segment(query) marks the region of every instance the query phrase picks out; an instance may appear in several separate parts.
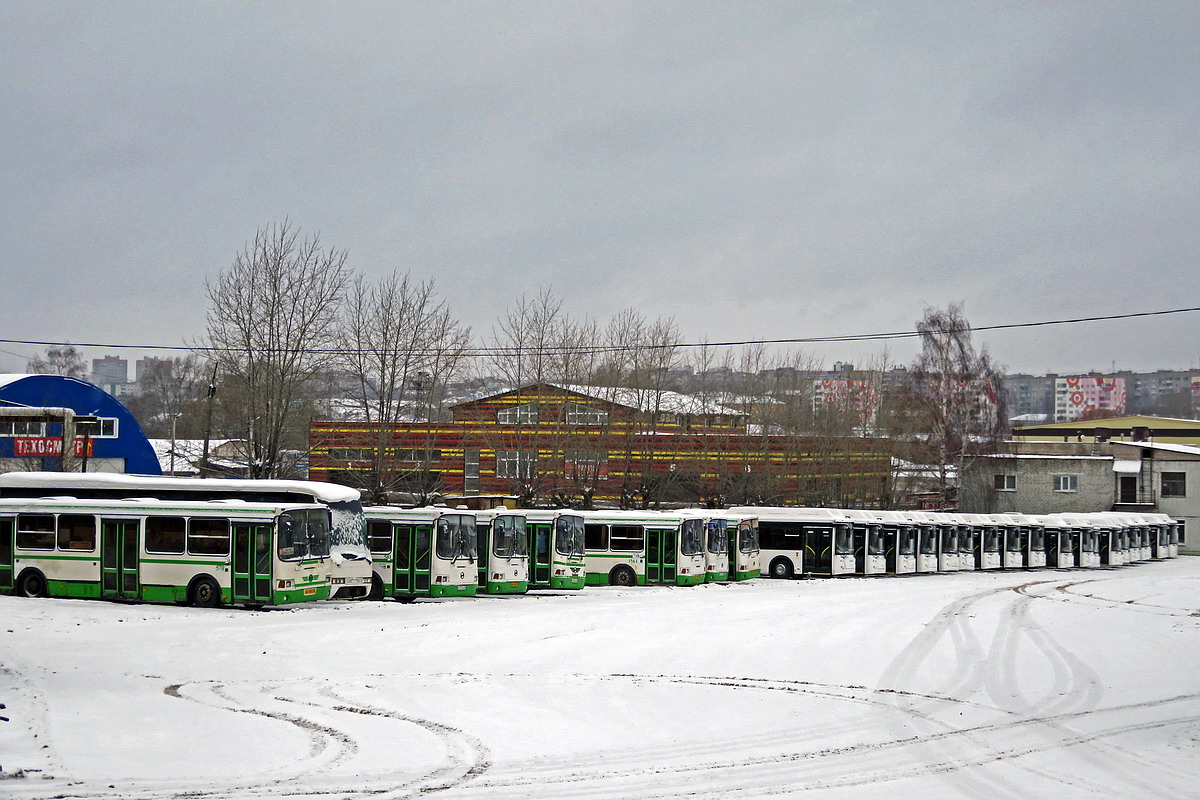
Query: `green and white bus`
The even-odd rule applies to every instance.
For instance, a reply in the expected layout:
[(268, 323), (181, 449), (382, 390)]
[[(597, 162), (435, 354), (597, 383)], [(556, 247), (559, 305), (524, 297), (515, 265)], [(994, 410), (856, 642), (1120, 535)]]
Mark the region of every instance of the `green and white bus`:
[(430, 507), (407, 509), (388, 506), (368, 506), (364, 510), (375, 577), (372, 596), (378, 599), (390, 597), (409, 603), (419, 597), (437, 598), (473, 596), (477, 593), (478, 563), (476, 526), (473, 512), (443, 507)]
[(478, 561), (478, 591), (487, 594), (521, 594), (528, 591), (530, 566), (528, 533), (525, 513), (503, 507), (474, 512), (476, 524)]
[(332, 483), (300, 480), (192, 478), (99, 473), (11, 472), (0, 474), (0, 497), (29, 497), (70, 496), (82, 499), (121, 499), (133, 497), (152, 497), (165, 501), (201, 501), (235, 499), (249, 502), (319, 504), (327, 506), (330, 512), (331, 526), (330, 536), (331, 584), (330, 599), (362, 599), (370, 590), (372, 573), (366, 540), (366, 529), (359, 490)]
[(185, 603), (207, 608), (226, 603), (253, 607), (290, 604), (325, 599), (330, 592), (329, 508), (315, 504), (280, 504), (237, 501), (162, 501), (155, 499), (104, 500), (0, 498), (0, 589), (21, 595)]
[(704, 528), (703, 517), (678, 512), (628, 511), (584, 511), (586, 563), (586, 580), (589, 585), (605, 585), (628, 586), (652, 584), (690, 585), (705, 582), (706, 566), (702, 535)]
[(581, 512), (570, 510), (554, 510), (518, 509), (519, 513), (525, 514), (527, 534), (529, 538), (530, 574), (529, 589), (582, 589), (585, 584), (584, 522)]
[(759, 532), (759, 520), (755, 517), (748, 517), (738, 514), (731, 514), (727, 522), (728, 528), (728, 543), (729, 547), (728, 574), (730, 580), (741, 581), (757, 578), (761, 575)]

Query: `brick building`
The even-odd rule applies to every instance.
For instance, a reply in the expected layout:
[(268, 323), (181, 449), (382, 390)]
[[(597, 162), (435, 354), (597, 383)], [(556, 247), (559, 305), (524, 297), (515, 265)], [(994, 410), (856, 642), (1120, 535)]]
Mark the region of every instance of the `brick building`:
[(406, 495), (418, 501), (441, 495), (505, 494), (518, 496), (522, 503), (583, 504), (638, 506), (662, 503), (751, 502), (872, 506), (888, 496), (890, 471), (888, 442), (875, 439), (748, 433), (748, 417), (736, 410), (673, 392), (537, 384), (454, 405), (451, 420), (384, 425), (364, 422), (316, 421), (310, 427), (310, 478), (354, 485), (376, 495)]

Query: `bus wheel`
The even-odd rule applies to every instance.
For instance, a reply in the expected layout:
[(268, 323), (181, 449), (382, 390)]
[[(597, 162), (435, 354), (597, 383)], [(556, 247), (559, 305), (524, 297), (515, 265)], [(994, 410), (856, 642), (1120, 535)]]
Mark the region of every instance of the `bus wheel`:
[(194, 582), (189, 593), (192, 606), (204, 608), (213, 608), (220, 604), (221, 597), (220, 588), (211, 577), (201, 577)]
[(41, 597), (46, 596), (46, 590), (47, 586), (45, 577), (39, 570), (28, 570), (22, 573), (18, 581), (16, 594), (26, 597)]
[(616, 586), (622, 586), (624, 587), (635, 586), (637, 582), (635, 572), (627, 566), (619, 566), (610, 573), (610, 584)]
[(366, 600), (377, 601), (382, 601), (384, 598), (384, 587), (382, 581), (379, 576), (373, 574), (371, 580), (371, 588), (369, 592), (366, 596)]
[(770, 570), (770, 574), (772, 578), (779, 578), (783, 579), (792, 577), (794, 573), (793, 567), (790, 561), (784, 558), (778, 558), (771, 563)]

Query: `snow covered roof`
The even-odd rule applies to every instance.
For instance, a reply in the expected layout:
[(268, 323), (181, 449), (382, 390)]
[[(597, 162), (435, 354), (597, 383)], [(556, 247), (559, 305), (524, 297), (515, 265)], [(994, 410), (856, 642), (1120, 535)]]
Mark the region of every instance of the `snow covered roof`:
[(61, 487), (64, 481), (76, 486), (92, 489), (106, 489), (119, 488), (128, 489), (132, 494), (152, 492), (156, 488), (173, 490), (184, 489), (209, 490), (219, 489), (243, 491), (252, 490), (292, 490), (310, 493), (324, 502), (346, 502), (358, 500), (361, 496), (359, 490), (337, 484), (313, 481), (197, 478), (190, 478), (100, 473), (12, 472), (0, 475), (0, 482), (9, 487), (56, 489)]
[(1169, 452), (1189, 455), (1200, 456), (1200, 447), (1189, 445), (1164, 443), (1144, 442), (1114, 441), (1110, 444), (1149, 449), (1164, 452)]
[(642, 390), (623, 387), (599, 387), (579, 385), (558, 385), (557, 388), (608, 402), (612, 402), (642, 411), (658, 411), (677, 414), (744, 416), (744, 412), (713, 402), (703, 400), (695, 396), (672, 391)]
[(1092, 460), (1111, 461), (1114, 457), (1110, 455), (1078, 455), (1034, 454), (1013, 454), (997, 453), (995, 454), (984, 454), (976, 457), (985, 458), (1031, 460), (1068, 460), (1072, 461), (1087, 460)]

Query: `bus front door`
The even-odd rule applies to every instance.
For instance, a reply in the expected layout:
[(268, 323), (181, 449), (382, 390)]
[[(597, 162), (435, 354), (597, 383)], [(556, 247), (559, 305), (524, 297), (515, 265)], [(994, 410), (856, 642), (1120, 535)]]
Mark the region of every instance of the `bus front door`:
[(234, 548), (232, 594), (233, 602), (257, 605), (272, 603), (272, 539), (270, 526), (245, 524), (234, 524), (232, 529)]
[(552, 552), (550, 535), (551, 531), (550, 525), (545, 524), (529, 525), (529, 533), (531, 540), (531, 585), (548, 588), (551, 584), (551, 560)]
[(832, 574), (832, 558), (833, 536), (832, 529), (812, 527), (805, 529), (805, 549), (804, 554), (805, 572), (816, 574)]
[(676, 533), (672, 530), (666, 530), (646, 529), (645, 534), (646, 540), (646, 564), (645, 577), (646, 583), (674, 583), (676, 576)]
[(14, 523), (12, 519), (0, 519), (0, 591), (11, 591), (13, 587), (14, 549)]
[(852, 529), (852, 548), (855, 561), (854, 574), (866, 574), (867, 570), (866, 566), (867, 564), (868, 542), (867, 541), (868, 531), (866, 526), (855, 525)]
[(139, 570), (138, 523), (130, 520), (103, 519), (101, 523), (101, 597), (108, 598), (135, 599), (139, 597)]
[(427, 594), (430, 586), (431, 556), (431, 528), (427, 526), (395, 525), (394, 530), (393, 595), (409, 598), (418, 594)]

